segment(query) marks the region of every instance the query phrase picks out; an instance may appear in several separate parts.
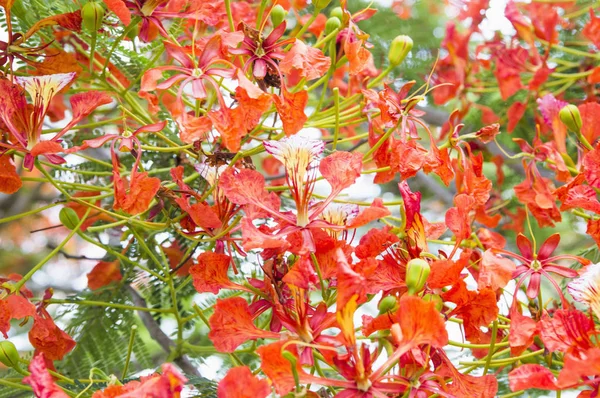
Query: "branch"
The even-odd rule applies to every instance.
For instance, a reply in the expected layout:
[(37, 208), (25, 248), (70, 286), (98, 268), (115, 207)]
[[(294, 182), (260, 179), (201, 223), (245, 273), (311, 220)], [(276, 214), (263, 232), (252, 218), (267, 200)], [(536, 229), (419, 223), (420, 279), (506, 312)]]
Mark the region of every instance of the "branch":
[[(164, 351), (170, 354), (175, 344), (162, 330), (157, 322), (149, 312), (138, 311), (138, 314), (152, 338), (157, 341)], [(182, 355), (174, 359), (174, 361), (186, 374), (201, 377), (201, 375), (197, 368), (189, 359), (186, 355)], [(146, 302), (133, 287), (127, 284), (126, 288), (130, 292), (133, 303), (137, 306), (147, 308)]]

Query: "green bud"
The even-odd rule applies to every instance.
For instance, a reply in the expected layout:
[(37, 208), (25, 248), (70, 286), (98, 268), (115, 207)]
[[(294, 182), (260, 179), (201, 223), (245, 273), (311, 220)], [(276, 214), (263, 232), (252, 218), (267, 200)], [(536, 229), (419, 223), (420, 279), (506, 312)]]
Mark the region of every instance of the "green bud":
[(313, 0), (312, 3), (314, 5), (315, 9), (319, 11), (327, 7), (331, 2), (331, 0)]
[(97, 32), (100, 28), (105, 14), (104, 8), (100, 2), (93, 1), (87, 3), (83, 6), (81, 11), (82, 23), (83, 28), (93, 33)]
[(559, 113), (560, 120), (566, 125), (568, 129), (576, 133), (580, 133), (582, 125), (582, 121), (581, 116), (579, 110), (576, 105), (569, 104), (562, 108)]
[(280, 25), (284, 20), (287, 14), (287, 11), (280, 5), (278, 4), (273, 7), (271, 11), (270, 16), (273, 26), (274, 27), (276, 27)]
[(406, 274), (406, 284), (408, 288), (408, 293), (413, 295), (422, 290), (427, 280), (428, 276), (430, 272), (430, 266), (427, 261), (420, 258), (416, 258), (411, 260), (407, 263)]
[(343, 11), (341, 7), (337, 7), (333, 8), (330, 14), (330, 17), (335, 17), (339, 19), (340, 21), (343, 20)]
[(65, 207), (61, 209), (59, 215), (59, 219), (62, 224), (67, 228), (71, 230), (75, 228), (80, 221), (76, 211), (69, 207)]
[(128, 27), (128, 31), (126, 36), (131, 40), (135, 40), (139, 33), (139, 24), (133, 24)]
[(335, 17), (331, 17), (326, 21), (325, 28), (325, 34), (327, 35), (339, 28), (341, 27), (341, 22), (339, 18)]
[(392, 40), (388, 54), (388, 59), (391, 65), (396, 66), (401, 64), (411, 50), (413, 46), (413, 40), (408, 36), (404, 35), (400, 35)]
[(287, 261), (288, 265), (292, 265), (297, 261), (298, 257), (296, 255), (292, 254), (290, 254), (289, 256), (288, 254)]
[(10, 368), (19, 368), (19, 364), (20, 358), (19, 354), (15, 346), (12, 342), (6, 340), (1, 342), (0, 343), (0, 363), (1, 363)]
[(386, 296), (380, 301), (378, 305), (379, 313), (381, 315), (385, 313), (392, 312), (394, 312), (397, 308), (397, 302), (396, 297), (392, 296)]
[(422, 298), (424, 301), (433, 302), (435, 303), (435, 307), (438, 311), (442, 311), (444, 304), (443, 300), (440, 296), (436, 294), (432, 294), (428, 293), (429, 294), (425, 294)]

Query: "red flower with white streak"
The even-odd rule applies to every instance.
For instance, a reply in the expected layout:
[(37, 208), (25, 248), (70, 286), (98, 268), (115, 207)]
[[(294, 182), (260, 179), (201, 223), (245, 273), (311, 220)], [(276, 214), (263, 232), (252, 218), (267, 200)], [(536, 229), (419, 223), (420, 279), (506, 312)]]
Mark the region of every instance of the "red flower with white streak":
[[(0, 80), (0, 119), (6, 127), (10, 134), (12, 144), (0, 143), (0, 147), (11, 149), (25, 153), (24, 165), (26, 169), (31, 170), (36, 157), (43, 154), (51, 163), (58, 164), (64, 163), (65, 159), (55, 154), (64, 151), (60, 143), (60, 138), (82, 119), (88, 115), (97, 107), (111, 102), (110, 97), (105, 93), (94, 91), (73, 95), (70, 100), (73, 114), (72, 120), (50, 140), (42, 141), (41, 137), (43, 124), (54, 96), (74, 79), (76, 73), (62, 73), (49, 75), (16, 77), (16, 85), (4, 79)], [(32, 103), (28, 104), (25, 96), (25, 92), (29, 93)]]

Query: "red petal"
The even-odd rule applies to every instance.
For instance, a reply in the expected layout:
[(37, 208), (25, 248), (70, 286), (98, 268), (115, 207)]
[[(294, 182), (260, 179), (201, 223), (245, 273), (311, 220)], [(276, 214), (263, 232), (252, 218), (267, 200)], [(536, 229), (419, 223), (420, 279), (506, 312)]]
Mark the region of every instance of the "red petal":
[[(402, 339), (398, 344), (410, 344), (411, 348), (423, 344), (429, 344), (436, 348), (440, 348), (448, 344), (448, 334), (445, 327), (445, 323), (440, 313), (436, 308), (434, 302), (429, 301), (425, 301), (418, 297), (414, 296), (403, 295), (400, 300), (399, 308), (397, 312), (402, 333)], [(410, 316), (405, 316), (405, 314), (410, 314)]]
[(17, 174), (15, 166), (10, 156), (5, 154), (0, 155), (0, 193), (11, 194), (17, 192), (21, 188), (22, 182), (18, 174)]
[(242, 287), (230, 281), (227, 274), (231, 261), (230, 257), (226, 255), (212, 252), (203, 252), (198, 258), (198, 263), (194, 265), (190, 268), (190, 274), (192, 277), (194, 286), (199, 293), (210, 292), (216, 295), (221, 288), (238, 289)]
[(124, 1), (120, 0), (104, 0), (105, 3), (108, 9), (114, 13), (121, 21), (127, 27), (131, 22), (131, 13), (127, 7)]
[(380, 198), (376, 198), (369, 207), (364, 210), (347, 225), (348, 228), (357, 228), (365, 225), (373, 221), (378, 220), (391, 214), (388, 208), (383, 205), (383, 200)]
[(360, 177), (362, 169), (362, 153), (358, 152), (351, 153), (349, 152), (336, 152), (320, 161), (319, 169), (324, 178), (329, 182), (332, 187), (332, 192), (338, 192), (354, 184), (357, 178)]
[(524, 364), (510, 372), (508, 376), (510, 389), (514, 391), (528, 390), (533, 388), (545, 390), (557, 390), (556, 381), (551, 371), (541, 365), (535, 364)]
[(267, 338), (276, 339), (280, 337), (279, 334), (259, 329), (253, 323), (252, 315), (249, 310), (246, 300), (240, 297), (233, 297), (226, 299), (218, 299), (215, 307), (215, 311), (209, 320), (210, 330), (208, 336), (218, 351), (232, 353), (241, 344), (249, 340), (254, 340), (260, 338)]
[(277, 110), (281, 118), (284, 131), (287, 137), (296, 134), (303, 128), (307, 118), (304, 112), (304, 110), (308, 101), (308, 94), (305, 90), (294, 93), (290, 93), (283, 88), (281, 97), (276, 95), (273, 96)]
[(117, 282), (122, 279), (122, 275), (120, 271), (119, 261), (114, 261), (110, 262), (100, 261), (94, 267), (91, 272), (87, 274), (88, 283), (88, 287), (92, 290), (96, 290), (108, 285), (113, 282)]
[(490, 250), (486, 250), (482, 258), (480, 271), (478, 281), (478, 289), (488, 288), (494, 291), (500, 288), (505, 287), (512, 278), (512, 274), (516, 267), (515, 263), (509, 259), (497, 256)]
[(260, 379), (252, 374), (251, 370), (246, 366), (241, 366), (230, 369), (225, 377), (218, 383), (217, 396), (219, 398), (264, 398), (270, 394), (271, 390), (268, 382), (264, 379)]
[(75, 347), (76, 343), (71, 337), (59, 328), (46, 313), (44, 317), (36, 315), (33, 325), (29, 333), (29, 340), (34, 348), (38, 351), (43, 353), (47, 359), (52, 361), (56, 360), (60, 360)]

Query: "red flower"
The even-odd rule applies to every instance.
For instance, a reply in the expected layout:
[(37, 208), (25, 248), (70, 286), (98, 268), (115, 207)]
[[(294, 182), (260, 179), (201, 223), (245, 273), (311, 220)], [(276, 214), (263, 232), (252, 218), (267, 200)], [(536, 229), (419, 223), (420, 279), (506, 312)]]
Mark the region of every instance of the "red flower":
[(230, 53), (237, 55), (245, 55), (249, 57), (244, 66), (246, 72), (251, 64), (253, 71), (253, 75), (263, 89), (269, 86), (279, 87), (281, 74), (278, 63), (286, 56), (280, 48), (294, 42), (295, 38), (291, 38), (284, 40), (279, 40), (285, 32), (286, 28), (286, 22), (284, 21), (279, 25), (264, 39), (262, 33), (249, 27), (242, 21), (238, 26), (238, 30), (244, 31), (244, 39), (239, 49), (230, 49)]
[(48, 313), (44, 308), (40, 308), (34, 318), (34, 322), (29, 334), (29, 340), (34, 348), (39, 352), (43, 353), (47, 359), (52, 361), (56, 360), (60, 360), (75, 347), (76, 343), (70, 336), (59, 328), (54, 322)]
[(490, 249), (495, 253), (500, 253), (515, 258), (521, 262), (512, 275), (513, 279), (521, 277), (516, 287), (516, 291), (528, 276), (530, 278), (526, 292), (528, 298), (533, 299), (538, 296), (541, 282), (541, 277), (544, 276), (552, 283), (564, 302), (564, 297), (561, 289), (549, 274), (552, 273), (569, 278), (573, 278), (577, 276), (578, 272), (570, 268), (556, 264), (556, 262), (563, 259), (576, 261), (584, 265), (590, 264), (590, 261), (582, 257), (571, 255), (560, 255), (552, 256), (560, 241), (560, 234), (555, 234), (549, 237), (542, 245), (537, 253), (534, 252), (532, 242), (522, 234), (519, 234), (517, 238), (517, 245), (521, 253), (520, 255), (501, 249)]
[[(197, 59), (193, 58), (191, 50), (168, 42), (164, 42), (165, 49), (170, 56), (178, 62), (181, 66), (161, 66), (150, 69), (144, 73), (141, 84), (141, 92), (147, 92), (157, 90), (166, 90), (179, 82), (178, 98), (181, 98), (185, 85), (192, 83), (192, 96), (196, 99), (205, 99), (207, 94), (205, 86), (205, 82), (211, 83), (220, 97), (220, 91), (213, 78), (215, 77), (232, 78), (235, 73), (234, 69), (226, 69), (215, 66), (218, 64), (232, 65), (227, 61), (220, 58), (221, 50), (221, 36), (215, 34), (207, 43)], [(157, 82), (162, 79), (162, 73), (165, 71), (173, 71), (177, 73), (161, 83)]]
[(210, 328), (209, 337), (218, 351), (232, 353), (241, 344), (249, 340), (264, 338), (278, 339), (280, 334), (262, 330), (255, 326), (246, 300), (240, 297), (233, 297), (226, 299), (218, 299), (215, 307), (215, 311), (209, 320)]
[[(24, 166), (28, 171), (32, 169), (35, 158), (42, 154), (51, 162), (55, 164), (65, 163), (64, 159), (55, 153), (64, 152), (59, 139), (82, 119), (88, 115), (97, 107), (111, 102), (110, 97), (105, 93), (93, 91), (73, 95), (70, 100), (72, 106), (73, 118), (65, 127), (50, 140), (46, 141), (40, 141), (43, 124), (53, 98), (74, 79), (76, 73), (64, 73), (51, 75), (16, 77), (18, 85), (12, 84), (7, 80), (0, 79), (0, 119), (6, 126), (11, 136), (12, 145), (0, 143), (0, 146), (25, 153)], [(34, 104), (28, 104), (25, 97), (25, 91), (29, 93)]]

